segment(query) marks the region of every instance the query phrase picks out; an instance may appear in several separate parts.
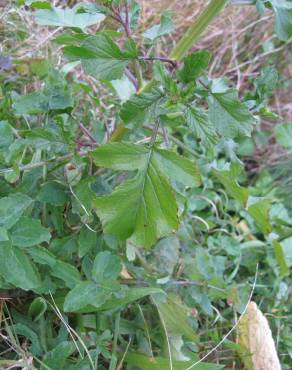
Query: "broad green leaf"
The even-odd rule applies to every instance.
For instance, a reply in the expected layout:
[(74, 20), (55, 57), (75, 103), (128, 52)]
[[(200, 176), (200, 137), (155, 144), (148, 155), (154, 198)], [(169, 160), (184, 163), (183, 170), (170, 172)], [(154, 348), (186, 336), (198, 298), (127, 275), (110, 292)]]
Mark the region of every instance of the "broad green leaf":
[(210, 120), (214, 125), (219, 133), (226, 138), (233, 138), (241, 135), (244, 136), (250, 136), (252, 131), (253, 122), (254, 120), (246, 105), (240, 102), (238, 98), (236, 90), (229, 90), (229, 91), (220, 93), (216, 92), (210, 94), (209, 99), (209, 116)]
[(165, 302), (160, 302), (154, 298), (152, 299), (155, 301), (164, 322), (169, 336), (178, 336), (182, 335), (190, 341), (194, 341), (196, 337), (196, 333), (194, 331), (191, 327), (189, 321), (190, 312), (191, 310), (186, 306), (184, 304), (178, 296), (174, 294), (170, 294)]
[(213, 146), (217, 143), (218, 139), (216, 132), (214, 128), (209, 119), (208, 115), (202, 108), (192, 107), (188, 106), (186, 110), (185, 115), (187, 124), (197, 138), (201, 140), (203, 144), (209, 147)]
[(134, 60), (137, 56), (128, 52), (125, 52), (120, 49), (118, 45), (113, 42), (112, 39), (104, 34), (97, 34), (97, 35), (88, 37), (82, 44), (80, 47), (74, 46), (68, 46), (64, 48), (64, 53), (68, 58), (76, 60), (76, 59), (81, 60), (82, 65), (85, 72), (99, 79), (111, 81), (122, 78), (124, 70), (130, 60)]
[(42, 350), (41, 344), (39, 340), (38, 335), (28, 326), (21, 323), (17, 323), (17, 324), (12, 325), (11, 330), (16, 336), (22, 336), (28, 339), (31, 344), (28, 348), (31, 353), (36, 356), (40, 356), (41, 355), (43, 351)]
[[(170, 362), (169, 358), (157, 357), (148, 357), (142, 354), (134, 353), (128, 353), (125, 358), (125, 362), (129, 364), (134, 366), (138, 364), (144, 370), (162, 370), (170, 369)], [(192, 361), (180, 361), (172, 360), (172, 370), (183, 370), (187, 369), (199, 360), (199, 357), (194, 357)], [(194, 369), (199, 370), (219, 370), (224, 368), (223, 365), (217, 365), (213, 363), (212, 364), (204, 363), (198, 363)]]
[(4, 241), (8, 241), (9, 239), (8, 233), (6, 229), (2, 227), (0, 227), (0, 242)]
[(279, 144), (288, 150), (292, 150), (292, 122), (287, 122), (289, 123), (277, 124), (275, 128), (276, 140), (278, 144)]
[(43, 242), (49, 242), (51, 237), (50, 233), (47, 229), (42, 226), (39, 220), (28, 217), (21, 217), (18, 221), (12, 228), (10, 231), (11, 240), (13, 245), (23, 248), (30, 247), (34, 245), (39, 244)]
[(104, 14), (98, 13), (78, 12), (78, 8), (76, 7), (72, 9), (70, 8), (61, 9), (61, 8), (54, 7), (51, 9), (44, 9), (36, 11), (35, 18), (36, 22), (40, 25), (47, 26), (66, 27), (79, 28), (83, 30), (87, 27), (100, 22), (104, 20), (105, 18)]
[(72, 288), (70, 289), (75, 288), (76, 284), (80, 284), (81, 278), (80, 274), (76, 267), (69, 263), (64, 262), (59, 260), (57, 260), (53, 266), (52, 270), (51, 271), (51, 275), (60, 279), (64, 281), (67, 287)]
[(54, 349), (46, 353), (43, 359), (43, 361), (46, 366), (41, 366), (41, 370), (51, 369), (52, 370), (61, 370), (65, 369), (66, 361), (69, 356), (73, 354), (76, 350), (76, 343), (67, 341), (63, 341), (57, 345)]
[(143, 33), (143, 37), (149, 40), (153, 41), (160, 37), (161, 37), (172, 32), (173, 28), (172, 17), (172, 12), (168, 11), (166, 11), (162, 14), (160, 24), (152, 26), (152, 27), (148, 29)]
[(43, 265), (47, 265), (51, 267), (52, 268), (54, 267), (57, 261), (57, 257), (46, 248), (38, 246), (33, 246), (35, 247), (28, 248), (27, 251), (36, 263)]
[(0, 121), (0, 150), (4, 148), (7, 148), (13, 141), (13, 135), (12, 128), (7, 121)]
[(26, 195), (21, 193), (14, 193), (16, 194), (11, 194), (7, 197), (1, 198), (0, 201), (0, 227), (5, 227), (3, 228), (9, 229), (18, 221), (26, 209), (31, 205), (32, 201), (33, 200)]
[(279, 266), (281, 276), (284, 276), (289, 275), (289, 267), (286, 260), (282, 245), (278, 241), (274, 240), (273, 243), (274, 251), (276, 260)]
[(281, 243), (282, 248), (286, 263), (288, 267), (292, 267), (292, 237), (291, 237), (284, 239)]
[(104, 145), (100, 146), (96, 151), (92, 152), (92, 156), (96, 164), (103, 167), (110, 168), (114, 170), (136, 170), (140, 169), (144, 167), (147, 160), (147, 155), (149, 152), (147, 148), (142, 146), (129, 144), (125, 143), (112, 143), (114, 144)]
[(34, 265), (25, 253), (24, 251), (16, 247), (14, 247), (8, 242), (0, 242), (0, 275), (9, 283), (24, 290), (33, 290), (39, 288), (41, 285), (41, 281), (38, 273)]
[(69, 198), (66, 187), (62, 184), (58, 182), (54, 181), (50, 181), (43, 184), (37, 197), (39, 201), (51, 204), (55, 206), (60, 206), (64, 205)]
[(96, 164), (109, 168), (121, 170), (138, 170), (136, 176), (126, 181), (115, 189), (111, 195), (97, 198), (92, 202), (103, 224), (104, 232), (111, 234), (123, 239), (130, 238), (135, 245), (150, 246), (159, 238), (168, 235), (178, 228), (177, 208), (173, 191), (167, 178), (172, 178), (189, 186), (194, 186), (200, 184), (200, 177), (197, 169), (191, 161), (172, 152), (155, 148), (147, 149), (141, 146), (122, 143), (114, 143), (99, 147), (92, 155)]
[(155, 148), (153, 154), (153, 156), (161, 169), (170, 179), (183, 183), (184, 185), (192, 187), (201, 185), (201, 178), (199, 170), (196, 164), (186, 158), (181, 156), (174, 152), (166, 150)]
[(212, 171), (216, 178), (222, 183), (226, 190), (229, 195), (239, 201), (243, 207), (245, 207), (248, 199), (249, 194), (248, 189), (245, 188), (240, 186), (237, 182), (234, 173), (230, 170), (226, 170), (220, 171), (216, 169), (213, 169)]
[(151, 246), (157, 239), (165, 236), (175, 231), (178, 227), (178, 222), (176, 201), (172, 190), (166, 177), (161, 174), (158, 165), (152, 162), (145, 166), (145, 170), (140, 172), (133, 178), (124, 182), (122, 185), (118, 186), (111, 195), (96, 198), (93, 203), (97, 213), (102, 222), (104, 232), (110, 234), (114, 235), (122, 239), (130, 238), (133, 243), (139, 246)]
[(183, 68), (177, 72), (179, 79), (185, 83), (187, 83), (193, 81), (199, 76), (201, 75), (204, 70), (208, 67), (211, 56), (209, 52), (205, 50), (203, 50), (191, 54), (187, 56), (183, 59), (183, 64), (184, 62)]
[(152, 123), (160, 115), (162, 110), (161, 106), (163, 95), (161, 91), (157, 89), (153, 89), (149, 92), (144, 92), (140, 94), (135, 94), (126, 102), (122, 106), (120, 113), (121, 118), (127, 126), (132, 127), (136, 127), (140, 126), (144, 123)]
[(122, 266), (119, 258), (111, 253), (107, 251), (102, 252), (98, 253), (94, 261), (92, 272), (92, 278), (98, 283), (100, 283), (112, 280), (116, 280), (118, 277), (122, 269)]
[[(256, 198), (248, 208), (248, 213), (252, 216), (255, 221), (256, 224), (260, 230), (263, 234), (267, 234), (271, 233), (272, 229), (269, 219), (270, 201), (265, 199), (257, 201)], [(249, 201), (250, 203), (250, 198)]]
[(105, 289), (99, 285), (95, 283), (87, 281), (84, 281), (75, 286), (67, 295), (64, 302), (64, 312), (79, 312), (83, 310), (90, 310), (94, 311), (110, 298), (111, 294), (112, 293), (110, 289)]
[(144, 288), (131, 288), (124, 290), (123, 295), (122, 297), (116, 297), (114, 296), (108, 300), (101, 306), (100, 310), (110, 310), (116, 308), (121, 308), (146, 296), (154, 294), (165, 294), (163, 290), (162, 290), (158, 288), (146, 287)]
[(86, 227), (84, 226), (81, 230), (79, 236), (78, 242), (79, 246), (79, 250), (78, 254), (80, 258), (84, 257), (88, 252), (96, 246), (97, 242), (97, 234)]

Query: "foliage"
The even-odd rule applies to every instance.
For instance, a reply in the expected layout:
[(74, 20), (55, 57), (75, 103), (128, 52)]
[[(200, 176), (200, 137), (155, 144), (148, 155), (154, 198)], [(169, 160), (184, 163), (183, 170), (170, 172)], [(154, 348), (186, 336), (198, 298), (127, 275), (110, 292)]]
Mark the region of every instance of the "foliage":
[[(19, 7), (26, 6), (37, 24), (50, 29), (61, 28), (50, 45), (49, 59), (31, 58), (32, 69), (23, 76), (16, 69), (23, 60), (0, 58), (1, 97), (0, 113), (0, 289), (16, 301), (3, 304), (5, 343), (0, 346), (15, 348), (16, 355), (9, 351), (0, 366), (32, 356), (34, 367), (42, 369), (192, 369), (220, 369), (231, 364), (219, 355), (220, 366), (212, 355), (196, 365), (200, 357), (218, 343), (246, 306), (258, 263), (260, 271), (254, 299), (263, 305), (261, 309), (274, 314), (273, 329), (280, 331), (279, 350), (290, 355), (283, 357), (283, 368), (289, 368), (292, 347), (290, 326), (282, 327), (282, 317), (291, 322), (290, 278), (292, 217), (274, 182), (267, 172), (252, 180), (244, 169), (244, 147), (253, 147), (262, 117), (273, 116), (266, 105), (277, 84), (278, 74), (272, 66), (265, 67), (248, 92), (240, 94), (229, 80), (208, 78), (207, 70), (212, 55), (206, 50), (187, 53), (213, 18), (217, 15), (227, 1), (213, 0), (168, 57), (157, 55), (164, 38), (174, 29), (170, 12), (161, 15), (161, 22), (139, 34), (139, 5), (134, 1), (101, 1), (96, 4), (81, 3), (66, 9), (54, 7), (47, 1), (19, 1)], [(257, 8), (272, 7), (276, 14), (276, 32), (281, 40), (288, 39), (291, 30), (286, 21), (291, 14), (289, 1), (256, 1)], [(276, 141), (286, 149), (291, 150), (291, 123), (284, 123), (276, 127)], [(231, 352), (233, 361), (240, 367), (240, 351), (236, 346), (236, 337), (232, 336), (222, 345)], [(55, 46), (62, 47), (62, 64), (56, 64)]]

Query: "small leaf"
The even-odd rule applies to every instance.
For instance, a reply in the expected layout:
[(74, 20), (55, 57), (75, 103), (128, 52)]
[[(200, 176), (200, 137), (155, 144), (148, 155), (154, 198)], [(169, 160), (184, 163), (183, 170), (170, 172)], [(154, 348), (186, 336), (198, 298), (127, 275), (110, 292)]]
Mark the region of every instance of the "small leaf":
[(41, 370), (49, 369), (54, 370), (61, 370), (65, 369), (65, 367), (66, 361), (69, 356), (75, 352), (76, 348), (76, 344), (72, 342), (67, 341), (63, 341), (57, 345), (54, 349), (46, 353), (43, 359), (43, 361), (46, 366), (47, 367), (43, 366), (42, 365)]
[(33, 290), (39, 288), (41, 285), (41, 281), (38, 273), (34, 264), (30, 260), (23, 250), (13, 246), (8, 242), (0, 242), (0, 275), (9, 283), (24, 290)]
[(214, 169), (213, 168), (213, 173), (218, 180), (222, 183), (226, 190), (228, 194), (240, 202), (243, 207), (245, 207), (248, 199), (248, 195), (249, 195), (248, 189), (245, 188), (240, 186), (237, 182), (234, 173), (230, 170), (225, 170), (221, 171)]
[(28, 315), (35, 321), (36, 321), (41, 317), (42, 317), (45, 312), (47, 309), (47, 304), (44, 298), (40, 297), (36, 297), (31, 303), (28, 310)]
[(80, 273), (79, 272), (76, 267), (71, 264), (58, 260), (57, 260), (53, 266), (51, 273), (51, 275), (56, 277), (64, 281), (67, 287), (72, 289), (73, 288), (78, 284), (80, 283), (81, 279)]
[(13, 227), (10, 231), (11, 240), (13, 245), (23, 248), (30, 247), (34, 245), (39, 244), (43, 242), (49, 242), (51, 237), (50, 233), (47, 229), (42, 226), (39, 220), (28, 217), (21, 217), (18, 221)]
[(37, 197), (39, 201), (51, 204), (55, 206), (60, 206), (64, 205), (69, 198), (69, 197), (66, 191), (66, 187), (62, 184), (58, 182), (54, 181), (50, 181), (43, 184)]
[(208, 67), (211, 56), (209, 52), (205, 50), (203, 50), (191, 54), (187, 56), (183, 59), (184, 65), (182, 69), (177, 72), (178, 78), (185, 83), (187, 83), (193, 81), (202, 74), (203, 71)]
[(285, 258), (285, 256), (282, 245), (277, 241), (275, 239), (273, 242), (274, 251), (277, 263), (278, 263), (280, 270), (280, 272), (281, 276), (285, 276), (289, 275), (290, 270)]
[(226, 138), (232, 138), (236, 137), (240, 135), (246, 136), (250, 136), (251, 134), (253, 122), (254, 121), (253, 117), (246, 106), (240, 102), (237, 96), (237, 92), (234, 90), (230, 90), (222, 93), (211, 93), (209, 100), (209, 116), (210, 120), (214, 125), (220, 134)]
[(103, 14), (95, 12), (96, 13), (78, 12), (78, 7), (72, 8), (74, 9), (69, 8), (63, 9), (54, 7), (51, 9), (44, 9), (36, 11), (35, 18), (36, 22), (40, 25), (47, 26), (66, 27), (79, 28), (83, 30), (87, 27), (100, 22), (106, 18)]
[(289, 123), (277, 124), (275, 128), (276, 140), (278, 144), (279, 144), (288, 150), (292, 150), (292, 122), (287, 122)]
[(64, 305), (64, 312), (77, 312), (81, 311), (87, 307), (91, 307), (92, 311), (96, 310), (99, 307), (110, 297), (111, 293), (108, 289), (104, 289), (98, 285), (92, 282), (86, 281), (78, 284), (69, 292), (65, 298)]
[(98, 253), (94, 261), (92, 272), (92, 276), (95, 281), (100, 283), (105, 282), (112, 280), (116, 280), (118, 277), (122, 269), (122, 266), (119, 258), (111, 253), (107, 251), (103, 252)]
[(19, 193), (15, 193), (1, 199), (0, 200), (0, 227), (5, 227), (3, 228), (9, 229), (18, 221), (26, 209), (31, 205), (32, 201), (27, 195)]
[[(263, 234), (267, 234), (271, 233), (272, 229), (272, 227), (269, 221), (269, 220), (270, 201), (265, 199), (257, 201), (256, 198), (251, 205), (249, 205), (248, 209), (248, 213), (252, 216), (255, 221), (256, 224)], [(250, 203), (250, 198), (249, 201)]]
[(143, 33), (143, 37), (149, 40), (153, 41), (160, 37), (161, 37), (172, 32), (173, 28), (172, 16), (172, 12), (168, 11), (166, 11), (161, 15), (161, 20), (159, 25), (155, 25), (150, 28)]
[(0, 150), (4, 148), (7, 148), (13, 141), (13, 135), (12, 128), (7, 121), (0, 121)]
[(68, 46), (64, 48), (64, 53), (68, 58), (76, 60), (76, 59), (81, 60), (82, 65), (85, 72), (99, 79), (111, 81), (122, 78), (124, 70), (130, 60), (135, 59), (137, 55), (121, 51), (118, 45), (114, 43), (110, 37), (103, 34), (97, 34), (97, 35), (88, 37), (82, 44), (80, 47), (74, 46)]
[(160, 115), (161, 111), (161, 104), (163, 97), (163, 95), (161, 91), (157, 89), (153, 89), (149, 92), (144, 92), (140, 94), (135, 94), (126, 102), (122, 106), (120, 113), (121, 118), (127, 126), (134, 127), (142, 126), (141, 125), (146, 122), (153, 122)]
[(188, 107), (186, 111), (186, 121), (188, 125), (193, 132), (195, 136), (199, 139), (206, 145), (209, 147), (213, 147), (217, 143), (218, 139), (216, 132), (213, 125), (210, 121), (207, 113), (203, 109), (195, 107)]
[(84, 257), (88, 252), (96, 246), (97, 242), (97, 234), (86, 227), (84, 226), (81, 230), (79, 236), (78, 242), (79, 246), (79, 253), (78, 253), (80, 258)]

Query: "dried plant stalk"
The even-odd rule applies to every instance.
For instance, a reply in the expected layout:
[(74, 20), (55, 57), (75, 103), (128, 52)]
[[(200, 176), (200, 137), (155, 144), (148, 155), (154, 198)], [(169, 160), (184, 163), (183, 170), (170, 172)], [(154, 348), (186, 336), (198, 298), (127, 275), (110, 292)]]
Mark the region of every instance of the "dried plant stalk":
[(281, 366), (279, 360), (270, 328), (266, 318), (258, 308), (255, 302), (250, 302), (247, 309), (238, 326), (238, 340), (240, 347), (240, 355), (247, 370), (281, 370)]

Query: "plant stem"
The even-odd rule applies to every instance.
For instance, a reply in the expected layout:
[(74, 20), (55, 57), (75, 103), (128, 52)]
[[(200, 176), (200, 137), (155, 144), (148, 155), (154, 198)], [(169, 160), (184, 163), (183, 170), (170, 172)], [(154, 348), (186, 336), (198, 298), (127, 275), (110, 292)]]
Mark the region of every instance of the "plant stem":
[(211, 0), (207, 7), (203, 11), (194, 22), (183, 37), (179, 41), (172, 51), (170, 55), (170, 59), (176, 60), (180, 60), (184, 57), (187, 52), (194, 44), (200, 37), (207, 27), (225, 6), (230, 0)]

